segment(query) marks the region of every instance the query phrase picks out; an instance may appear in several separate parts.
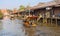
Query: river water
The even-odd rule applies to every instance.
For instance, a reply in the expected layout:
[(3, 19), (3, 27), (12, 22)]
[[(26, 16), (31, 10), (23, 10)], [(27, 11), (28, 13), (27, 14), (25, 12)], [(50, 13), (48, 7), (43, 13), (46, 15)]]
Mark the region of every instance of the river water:
[(0, 27), (1, 31), (0, 29), (0, 36), (25, 36), (25, 32), (23, 26), (22, 22), (23, 24), (22, 20), (14, 19), (16, 20), (11, 20), (8, 18), (6, 18), (1, 21), (0, 22), (1, 26), (0, 24), (1, 29)]
[(55, 28), (57, 27), (52, 27), (40, 26), (39, 25), (36, 27), (30, 27), (28, 28), (23, 26), (23, 21), (18, 19), (10, 20), (9, 18), (5, 18), (2, 20), (0, 20), (0, 36), (60, 36), (60, 28), (59, 27)]

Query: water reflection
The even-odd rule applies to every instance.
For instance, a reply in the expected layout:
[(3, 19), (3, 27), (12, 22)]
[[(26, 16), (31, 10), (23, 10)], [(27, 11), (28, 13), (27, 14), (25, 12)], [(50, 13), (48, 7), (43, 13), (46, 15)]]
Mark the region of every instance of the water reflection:
[(3, 19), (2, 22), (3, 25), (1, 26), (3, 26), (1, 31), (0, 32), (0, 36), (25, 36), (25, 32), (22, 24), (22, 20), (14, 19), (16, 20), (10, 20), (8, 17), (7, 19)]
[(2, 28), (2, 21), (0, 19), (0, 31)]

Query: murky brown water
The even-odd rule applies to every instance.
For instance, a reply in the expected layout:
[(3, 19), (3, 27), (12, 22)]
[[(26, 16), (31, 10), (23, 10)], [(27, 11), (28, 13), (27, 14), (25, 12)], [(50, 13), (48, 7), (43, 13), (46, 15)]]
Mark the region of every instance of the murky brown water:
[(27, 28), (26, 29), (28, 36), (60, 36), (60, 29), (55, 27), (49, 27), (43, 26), (45, 27), (41, 26), (37, 26), (35, 29), (35, 27)]
[(60, 27), (52, 27), (42, 26), (38, 25), (37, 27), (31, 27), (27, 28), (29, 27), (24, 27), (23, 25), (23, 21), (18, 19), (11, 20), (8, 18), (1, 20), (0, 23), (0, 36), (60, 36)]

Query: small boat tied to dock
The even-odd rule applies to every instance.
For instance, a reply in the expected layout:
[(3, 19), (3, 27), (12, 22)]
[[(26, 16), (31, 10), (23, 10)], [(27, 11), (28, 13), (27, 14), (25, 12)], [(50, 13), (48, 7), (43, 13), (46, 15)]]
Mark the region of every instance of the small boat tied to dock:
[(35, 20), (39, 17), (35, 16), (28, 16), (24, 21), (24, 26), (28, 27), (32, 27), (30, 26), (35, 27), (38, 25), (35, 23)]

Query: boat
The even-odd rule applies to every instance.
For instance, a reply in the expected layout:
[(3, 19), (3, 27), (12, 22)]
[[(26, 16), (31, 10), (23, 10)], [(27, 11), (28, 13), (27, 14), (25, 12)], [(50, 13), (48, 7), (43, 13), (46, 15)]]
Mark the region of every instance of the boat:
[(31, 21), (33, 20), (31, 19), (36, 19), (38, 17), (36, 16), (28, 16), (28, 18), (24, 20), (24, 26), (30, 27), (33, 26), (31, 27), (36, 27), (38, 25), (34, 23), (36, 22)]

